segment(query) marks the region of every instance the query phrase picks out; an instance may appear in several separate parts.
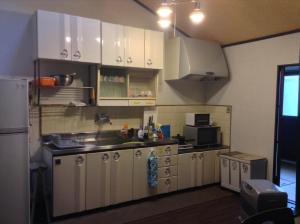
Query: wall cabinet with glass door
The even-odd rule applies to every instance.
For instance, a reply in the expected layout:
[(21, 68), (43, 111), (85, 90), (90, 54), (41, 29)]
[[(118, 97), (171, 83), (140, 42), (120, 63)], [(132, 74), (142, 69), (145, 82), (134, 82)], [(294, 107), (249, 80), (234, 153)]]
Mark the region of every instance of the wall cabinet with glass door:
[(97, 94), (97, 105), (100, 106), (154, 106), (156, 103), (157, 81), (157, 76), (155, 72), (151, 70), (147, 71), (133, 70), (114, 68), (102, 68), (98, 71)]

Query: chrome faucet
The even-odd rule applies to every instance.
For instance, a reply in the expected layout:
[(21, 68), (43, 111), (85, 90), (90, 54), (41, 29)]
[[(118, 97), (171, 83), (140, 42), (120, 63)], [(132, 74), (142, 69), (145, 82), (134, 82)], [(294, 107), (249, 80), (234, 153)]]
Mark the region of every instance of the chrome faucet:
[(112, 125), (112, 123), (109, 116), (105, 113), (101, 113), (100, 115), (100, 113), (96, 113), (95, 116), (95, 123), (97, 123), (101, 125), (105, 124), (109, 124)]

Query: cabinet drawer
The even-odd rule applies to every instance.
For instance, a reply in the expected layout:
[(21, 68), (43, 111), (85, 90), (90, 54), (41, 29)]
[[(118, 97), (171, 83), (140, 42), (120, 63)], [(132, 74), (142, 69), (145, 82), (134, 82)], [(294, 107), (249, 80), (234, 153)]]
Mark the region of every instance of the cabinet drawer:
[(172, 155), (174, 156), (164, 156), (159, 158), (159, 165), (157, 166), (161, 167), (172, 166), (177, 166), (178, 160), (178, 156), (176, 155)]
[(175, 176), (177, 176), (177, 166), (169, 166), (171, 167), (167, 167), (159, 168), (158, 171), (158, 178), (165, 178)]
[(154, 100), (129, 100), (129, 106), (154, 106), (156, 105), (156, 101)]
[(128, 106), (128, 100), (124, 100), (120, 99), (121, 100), (117, 100), (109, 99), (111, 100), (106, 99), (108, 100), (104, 99), (100, 99), (102, 100), (98, 100), (98, 106)]
[(158, 194), (166, 193), (174, 191), (178, 190), (177, 189), (177, 177), (173, 176), (175, 177), (167, 178), (162, 178), (158, 179), (158, 188), (157, 190)]
[(164, 146), (161, 146), (157, 148), (157, 155), (161, 157), (161, 156), (165, 156), (176, 155), (178, 154), (178, 145), (168, 145)]

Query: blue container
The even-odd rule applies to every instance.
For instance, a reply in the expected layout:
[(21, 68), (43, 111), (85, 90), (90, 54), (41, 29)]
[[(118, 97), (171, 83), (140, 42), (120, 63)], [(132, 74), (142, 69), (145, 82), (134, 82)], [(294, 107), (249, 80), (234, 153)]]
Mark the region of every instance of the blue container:
[(171, 136), (170, 137), (171, 129), (170, 125), (166, 124), (168, 125), (161, 125), (161, 127), (160, 127), (163, 134), (164, 138), (170, 138)]

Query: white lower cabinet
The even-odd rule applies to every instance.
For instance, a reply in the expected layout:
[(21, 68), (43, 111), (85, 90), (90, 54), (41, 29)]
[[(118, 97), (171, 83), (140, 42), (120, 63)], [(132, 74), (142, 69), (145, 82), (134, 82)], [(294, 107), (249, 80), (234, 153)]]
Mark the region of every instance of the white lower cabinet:
[(196, 170), (197, 154), (195, 153), (186, 153), (182, 154), (179, 154), (178, 157), (178, 189), (184, 189), (191, 188), (196, 186)]
[(250, 164), (246, 163), (242, 163), (241, 161), (240, 165), (241, 181), (248, 179), (252, 178), (251, 177), (251, 173)]
[(116, 204), (132, 200), (133, 178), (133, 149), (129, 149), (127, 150), (123, 150), (115, 151), (111, 152), (111, 193), (110, 191), (111, 197), (111, 201), (110, 199), (111, 204)]
[(204, 164), (204, 153), (200, 152), (197, 152), (196, 155), (197, 155), (196, 162), (197, 160), (196, 165), (196, 186), (202, 186), (203, 184), (203, 175), (204, 169), (203, 171), (204, 167), (203, 168)]
[(85, 201), (85, 190), (86, 182), (85, 184), (86, 176), (86, 154), (79, 154), (77, 155), (72, 155), (56, 157), (53, 158), (52, 170), (53, 174), (53, 216), (55, 217), (78, 212), (86, 210)]
[(111, 164), (111, 159), (110, 152), (100, 152), (98, 153), (93, 153), (87, 154), (87, 160), (86, 183), (86, 209), (92, 209), (106, 206), (110, 205), (110, 186)]
[(157, 193), (160, 194), (176, 191), (178, 188), (177, 183), (178, 181), (177, 176), (173, 176), (173, 177), (166, 178), (162, 178), (158, 179), (158, 182)]
[(220, 155), (221, 180), (221, 186), (230, 189), (234, 191), (240, 192), (240, 185), (242, 181), (249, 179), (266, 179), (267, 166), (267, 162), (266, 158), (247, 154), (239, 152), (234, 151)]
[(207, 151), (203, 152), (204, 159), (203, 164), (203, 183), (204, 185), (211, 184), (215, 183), (215, 163), (216, 151)]
[(178, 189), (185, 189), (203, 185), (204, 163), (204, 153), (202, 152), (193, 152), (195, 153), (190, 153), (180, 154), (178, 157)]
[(229, 159), (225, 158), (220, 158), (221, 174), (221, 186), (224, 187), (228, 187), (230, 183), (230, 168)]
[(239, 162), (234, 160), (230, 160), (230, 184), (233, 189), (237, 191), (239, 191), (240, 187), (240, 169)]
[(155, 153), (155, 148), (143, 148), (141, 149), (134, 149), (133, 172), (133, 199), (138, 199), (147, 197), (156, 194), (156, 188), (150, 188), (148, 185), (148, 171), (147, 173), (148, 167), (147, 169), (148, 163), (148, 159), (151, 153)]

